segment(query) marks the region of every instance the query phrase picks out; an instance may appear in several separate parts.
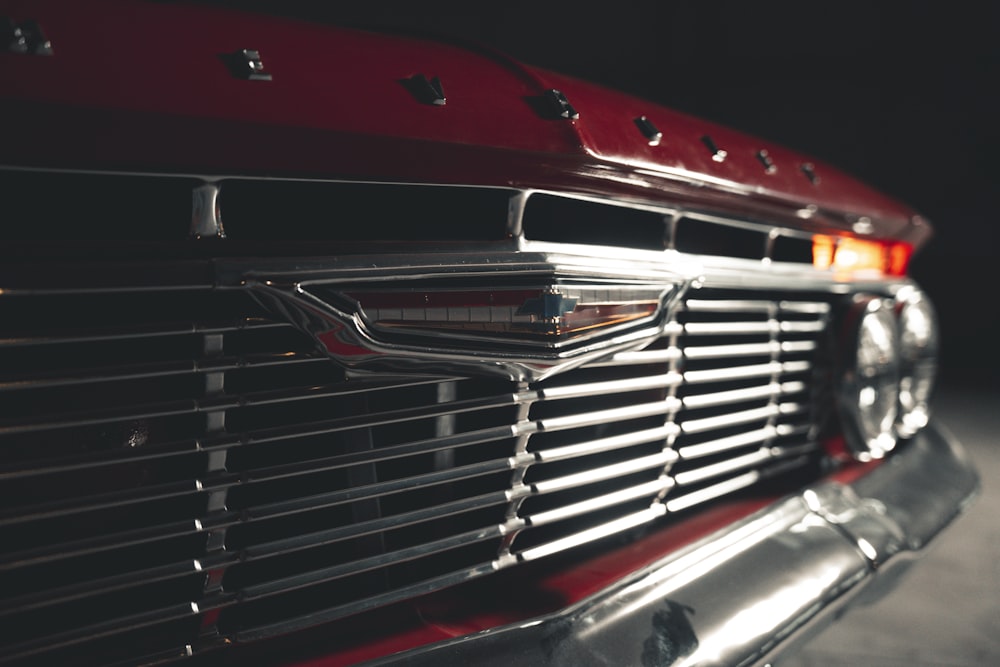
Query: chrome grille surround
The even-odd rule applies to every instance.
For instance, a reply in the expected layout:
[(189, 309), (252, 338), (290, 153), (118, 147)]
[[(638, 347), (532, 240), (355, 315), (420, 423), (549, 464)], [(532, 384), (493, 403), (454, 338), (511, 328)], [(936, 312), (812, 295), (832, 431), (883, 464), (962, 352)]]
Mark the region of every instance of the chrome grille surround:
[[(352, 256), (314, 260), (216, 260), (211, 281), (132, 280), (127, 270), (90, 288), (73, 275), (39, 288), (5, 289), (0, 297), (5, 408), (0, 425), (1, 579), (7, 591), (0, 614), (11, 630), (0, 644), (0, 661), (59, 661), (82, 649), (106, 662), (178, 658), (233, 641), (254, 640), (365, 611), (645, 526), (789, 471), (806, 471), (822, 457), (818, 439), (828, 419), (828, 332), (839, 302), (857, 291), (890, 295), (908, 282), (880, 280), (845, 282), (806, 267), (770, 261), (515, 239), (486, 253)], [(496, 279), (543, 273), (613, 281), (636, 273), (678, 287), (653, 325), (561, 364), (539, 353), (534, 359), (441, 350), (415, 355), (405, 346), (380, 345), (374, 362), (346, 371), (306, 334), (329, 315), (319, 303), (303, 308), (294, 287), (302, 280), (391, 280), (440, 276)]]
[[(823, 289), (762, 292), (703, 285), (672, 309), (656, 339), (538, 381), (384, 373), (347, 375), (317, 351), (314, 342), (250, 301), (246, 290), (173, 289), (5, 292), (0, 306), (60, 304), (68, 300), (97, 317), (137, 299), (147, 302), (145, 323), (89, 325), (70, 331), (53, 315), (50, 332), (8, 336), (2, 343), (31, 372), (8, 374), (3, 388), (11, 406), (42, 397), (41, 414), (9, 414), (0, 433), (5, 458), (0, 481), (7, 502), (1, 522), (8, 537), (0, 569), (9, 590), (0, 614), (23, 629), (0, 656), (48, 659), (82, 644), (91, 650), (106, 636), (110, 656), (131, 637), (175, 657), (226, 638), (247, 641), (330, 620), (447, 586), (648, 524), (818, 459), (821, 421), (814, 378), (823, 378), (824, 335), (841, 286), (828, 282)], [(104, 617), (73, 614), (98, 602), (110, 604)], [(201, 311), (201, 319), (180, 323), (177, 316)], [(36, 361), (47, 359), (52, 370), (39, 370)]]

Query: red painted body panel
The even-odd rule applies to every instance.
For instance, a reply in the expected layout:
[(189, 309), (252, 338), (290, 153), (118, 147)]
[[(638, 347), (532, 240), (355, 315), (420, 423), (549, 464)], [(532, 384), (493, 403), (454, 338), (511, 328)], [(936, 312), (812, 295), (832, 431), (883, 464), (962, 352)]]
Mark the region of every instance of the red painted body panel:
[[(913, 211), (830, 167), (816, 163), (816, 185), (801, 170), (805, 156), (653, 104), (555, 74), (533, 70), (487, 50), (403, 37), (390, 36), (181, 3), (107, 1), (81, 2), (0, 2), (0, 14), (38, 21), (54, 45), (52, 58), (0, 53), (0, 112), (7, 134), (0, 163), (92, 169), (134, 169), (209, 174), (252, 174), (517, 186), (587, 192), (641, 200), (664, 201), (766, 216), (813, 231), (849, 230), (854, 216), (869, 216), (875, 225), (874, 236), (922, 243), (930, 229)], [(249, 81), (233, 77), (222, 57), (243, 48), (258, 49), (272, 81)], [(417, 73), (440, 77), (448, 103), (442, 107), (419, 102), (402, 83)], [(579, 120), (555, 119), (544, 113), (540, 97), (549, 87), (561, 90), (580, 114)], [(644, 114), (664, 134), (659, 146), (650, 146), (633, 121)], [(728, 157), (716, 162), (701, 138), (708, 135)], [(777, 169), (768, 174), (756, 154), (767, 150)], [(810, 207), (819, 212), (807, 221), (798, 213)]]

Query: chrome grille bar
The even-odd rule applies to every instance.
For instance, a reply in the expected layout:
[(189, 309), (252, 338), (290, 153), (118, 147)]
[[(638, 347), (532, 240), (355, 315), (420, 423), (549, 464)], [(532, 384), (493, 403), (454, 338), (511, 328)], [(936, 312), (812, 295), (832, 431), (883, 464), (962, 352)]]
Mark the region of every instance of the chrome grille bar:
[[(605, 538), (740, 490), (774, 474), (806, 464), (817, 450), (808, 382), (815, 373), (830, 305), (815, 300), (714, 298), (707, 289), (682, 304), (657, 343), (531, 385), (453, 377), (343, 377), (307, 338), (249, 308), (240, 319), (156, 322), (122, 328), (48, 332), (37, 338), (12, 335), (0, 341), (0, 350), (50, 350), (149, 340), (184, 348), (174, 358), (152, 359), (97, 355), (79, 367), (14, 372), (0, 379), (0, 391), (15, 398), (21, 392), (94, 392), (112, 385), (195, 377), (195, 391), (166, 398), (139, 394), (82, 411), (56, 401), (45, 416), (13, 414), (0, 424), (0, 451), (24, 454), (0, 463), (0, 485), (43, 491), (23, 496), (0, 516), (0, 526), (29, 532), (50, 522), (90, 522), (89, 533), (58, 535), (0, 550), (0, 575), (13, 576), (50, 569), (65, 577), (11, 594), (0, 606), (0, 617), (52, 611), (157, 582), (169, 585), (204, 576), (205, 588), (182, 604), (164, 593), (138, 611), (54, 628), (51, 646), (70, 646), (182, 618), (202, 619), (214, 608), (236, 638), (261, 637), (362, 611)], [(104, 444), (104, 429), (141, 422), (150, 440), (134, 445)], [(157, 503), (191, 501), (183, 510), (170, 507), (148, 526), (134, 523)], [(42, 640), (30, 639), (5, 647), (11, 656), (43, 654)], [(155, 549), (170, 547), (162, 562), (128, 561), (134, 549)], [(69, 429), (91, 433), (102, 446), (74, 448)], [(375, 591), (359, 587), (366, 572), (393, 583)], [(308, 614), (288, 601), (320, 590)], [(136, 476), (132, 486), (102, 486), (99, 479)], [(55, 443), (48, 448), (22, 449), (28, 437)], [(92, 569), (97, 559), (112, 563), (117, 570)], [(80, 488), (59, 492), (65, 479)], [(64, 578), (79, 568), (81, 579)], [(344, 555), (330, 561), (331, 548)]]

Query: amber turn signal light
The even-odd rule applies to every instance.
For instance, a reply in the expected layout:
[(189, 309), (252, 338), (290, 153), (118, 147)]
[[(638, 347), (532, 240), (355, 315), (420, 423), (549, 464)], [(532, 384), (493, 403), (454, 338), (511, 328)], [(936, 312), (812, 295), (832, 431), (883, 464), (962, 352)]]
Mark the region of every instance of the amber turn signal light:
[(822, 235), (813, 236), (813, 265), (818, 269), (852, 273), (870, 271), (876, 271), (885, 275), (900, 276), (905, 275), (913, 249), (910, 244), (892, 241), (877, 241), (845, 237), (837, 237)]

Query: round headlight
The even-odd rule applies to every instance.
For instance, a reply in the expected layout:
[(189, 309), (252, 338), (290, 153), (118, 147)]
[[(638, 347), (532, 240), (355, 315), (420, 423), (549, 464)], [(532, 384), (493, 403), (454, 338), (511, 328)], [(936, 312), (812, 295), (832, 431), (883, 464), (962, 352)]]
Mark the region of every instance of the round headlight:
[(841, 385), (840, 405), (845, 415), (845, 433), (847, 441), (856, 457), (863, 460), (882, 457), (896, 445), (895, 425), (897, 420), (899, 397), (899, 362), (896, 318), (890, 303), (876, 297), (861, 297), (853, 306), (848, 321), (847, 352)]
[(899, 394), (900, 412), (896, 431), (903, 437), (910, 437), (927, 424), (929, 419), (928, 402), (936, 379), (939, 338), (934, 310), (928, 298), (916, 288), (907, 288), (897, 296), (899, 315), (900, 347), (900, 377)]

